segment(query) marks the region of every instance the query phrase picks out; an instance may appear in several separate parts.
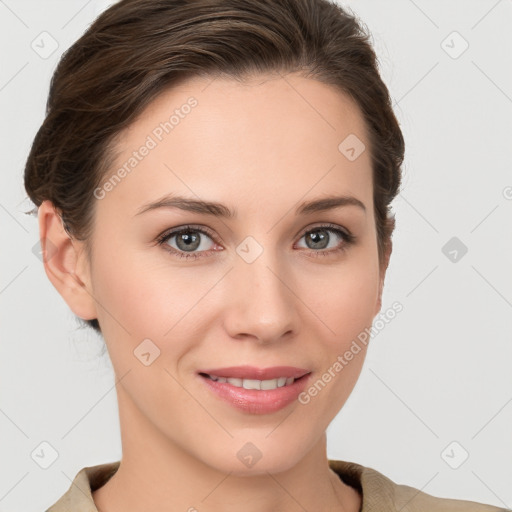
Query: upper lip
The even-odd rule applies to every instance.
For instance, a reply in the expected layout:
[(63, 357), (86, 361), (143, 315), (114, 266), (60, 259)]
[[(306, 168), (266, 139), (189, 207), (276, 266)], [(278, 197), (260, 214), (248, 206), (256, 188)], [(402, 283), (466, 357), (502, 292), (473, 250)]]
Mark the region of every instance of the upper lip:
[(251, 366), (237, 366), (235, 367), (229, 367), (210, 369), (200, 370), (199, 373), (204, 373), (218, 377), (231, 378), (251, 379), (258, 380), (270, 380), (282, 377), (292, 377), (297, 379), (311, 372), (306, 369), (288, 366), (278, 366), (266, 368), (259, 368)]

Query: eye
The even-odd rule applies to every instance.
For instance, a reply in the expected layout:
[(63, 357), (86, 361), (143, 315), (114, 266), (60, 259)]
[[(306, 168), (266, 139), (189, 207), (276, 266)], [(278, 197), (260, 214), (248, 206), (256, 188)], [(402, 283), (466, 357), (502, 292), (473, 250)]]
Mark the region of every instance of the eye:
[[(213, 234), (205, 228), (201, 228), (192, 226), (185, 226), (185, 227), (165, 233), (159, 237), (156, 242), (160, 245), (165, 245), (166, 250), (181, 258), (190, 258), (194, 259), (205, 256), (203, 253), (209, 250), (203, 242), (205, 237), (212, 240)], [(166, 243), (174, 238), (176, 238), (175, 242), (178, 247), (173, 247)], [(195, 251), (201, 249), (198, 253), (190, 251)]]
[[(355, 239), (355, 236), (348, 232), (341, 229), (335, 225), (328, 224), (315, 227), (316, 228), (310, 228), (302, 234), (301, 239), (305, 238), (306, 242), (313, 251), (309, 251), (313, 257), (322, 256), (328, 256), (338, 252), (347, 250), (348, 246), (354, 243)], [(328, 250), (323, 250), (328, 248), (329, 243), (333, 241), (336, 242), (336, 239), (341, 239), (343, 243), (336, 243)], [(328, 233), (332, 233), (336, 236), (333, 237)]]

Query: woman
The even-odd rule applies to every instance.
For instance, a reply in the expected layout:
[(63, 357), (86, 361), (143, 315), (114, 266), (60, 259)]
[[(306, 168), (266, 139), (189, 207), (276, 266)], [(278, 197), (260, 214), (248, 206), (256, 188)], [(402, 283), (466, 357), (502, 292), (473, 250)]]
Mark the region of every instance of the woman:
[(86, 510), (115, 512), (178, 510), (260, 510), (427, 511), (441, 510), (492, 511), (498, 508), (468, 501), (441, 499), (392, 481), (373, 469), (349, 462), (326, 459), (326, 429), (348, 398), (357, 381), (367, 352), (363, 334), (380, 310), (384, 279), (391, 252), (394, 223), (389, 206), (399, 190), (404, 141), (367, 36), (352, 16), (325, 0), (258, 1), (248, 0), (214, 1), (122, 0), (103, 13), (64, 55), (52, 79), (46, 118), (35, 138), (26, 166), (25, 185), (31, 200), (37, 205), (46, 274), (74, 313), (103, 336), (116, 374), (123, 454), (121, 461), (81, 469), (67, 492), (48, 511)]

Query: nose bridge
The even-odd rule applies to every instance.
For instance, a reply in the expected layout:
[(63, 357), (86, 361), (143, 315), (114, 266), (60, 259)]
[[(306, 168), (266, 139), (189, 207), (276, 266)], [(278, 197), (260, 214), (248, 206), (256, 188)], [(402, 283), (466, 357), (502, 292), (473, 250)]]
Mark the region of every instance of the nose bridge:
[(285, 266), (276, 249), (263, 246), (250, 236), (237, 246), (237, 254), (233, 270), (230, 274), (231, 284), (230, 290), (232, 294), (231, 313), (228, 317), (228, 328), (233, 336), (244, 333), (249, 335), (253, 335), (263, 340), (271, 340), (281, 336), (290, 330), (295, 329), (296, 314), (293, 295), (293, 283), (289, 282), (291, 278), (289, 273), (284, 270)]

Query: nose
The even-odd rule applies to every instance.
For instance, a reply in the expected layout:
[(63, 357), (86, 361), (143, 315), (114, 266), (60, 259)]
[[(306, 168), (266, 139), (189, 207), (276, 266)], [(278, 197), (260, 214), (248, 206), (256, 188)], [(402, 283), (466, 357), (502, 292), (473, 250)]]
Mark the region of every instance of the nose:
[(234, 267), (225, 278), (226, 293), (229, 297), (228, 302), (229, 306), (225, 311), (225, 328), (232, 338), (241, 340), (250, 338), (263, 344), (281, 341), (285, 338), (289, 339), (297, 334), (299, 327), (299, 313), (297, 309), (298, 298), (293, 294), (294, 286), (292, 274), (285, 266), (284, 262), (279, 262), (272, 251), (265, 249), (253, 263), (249, 263), (242, 257), (235, 258)]

